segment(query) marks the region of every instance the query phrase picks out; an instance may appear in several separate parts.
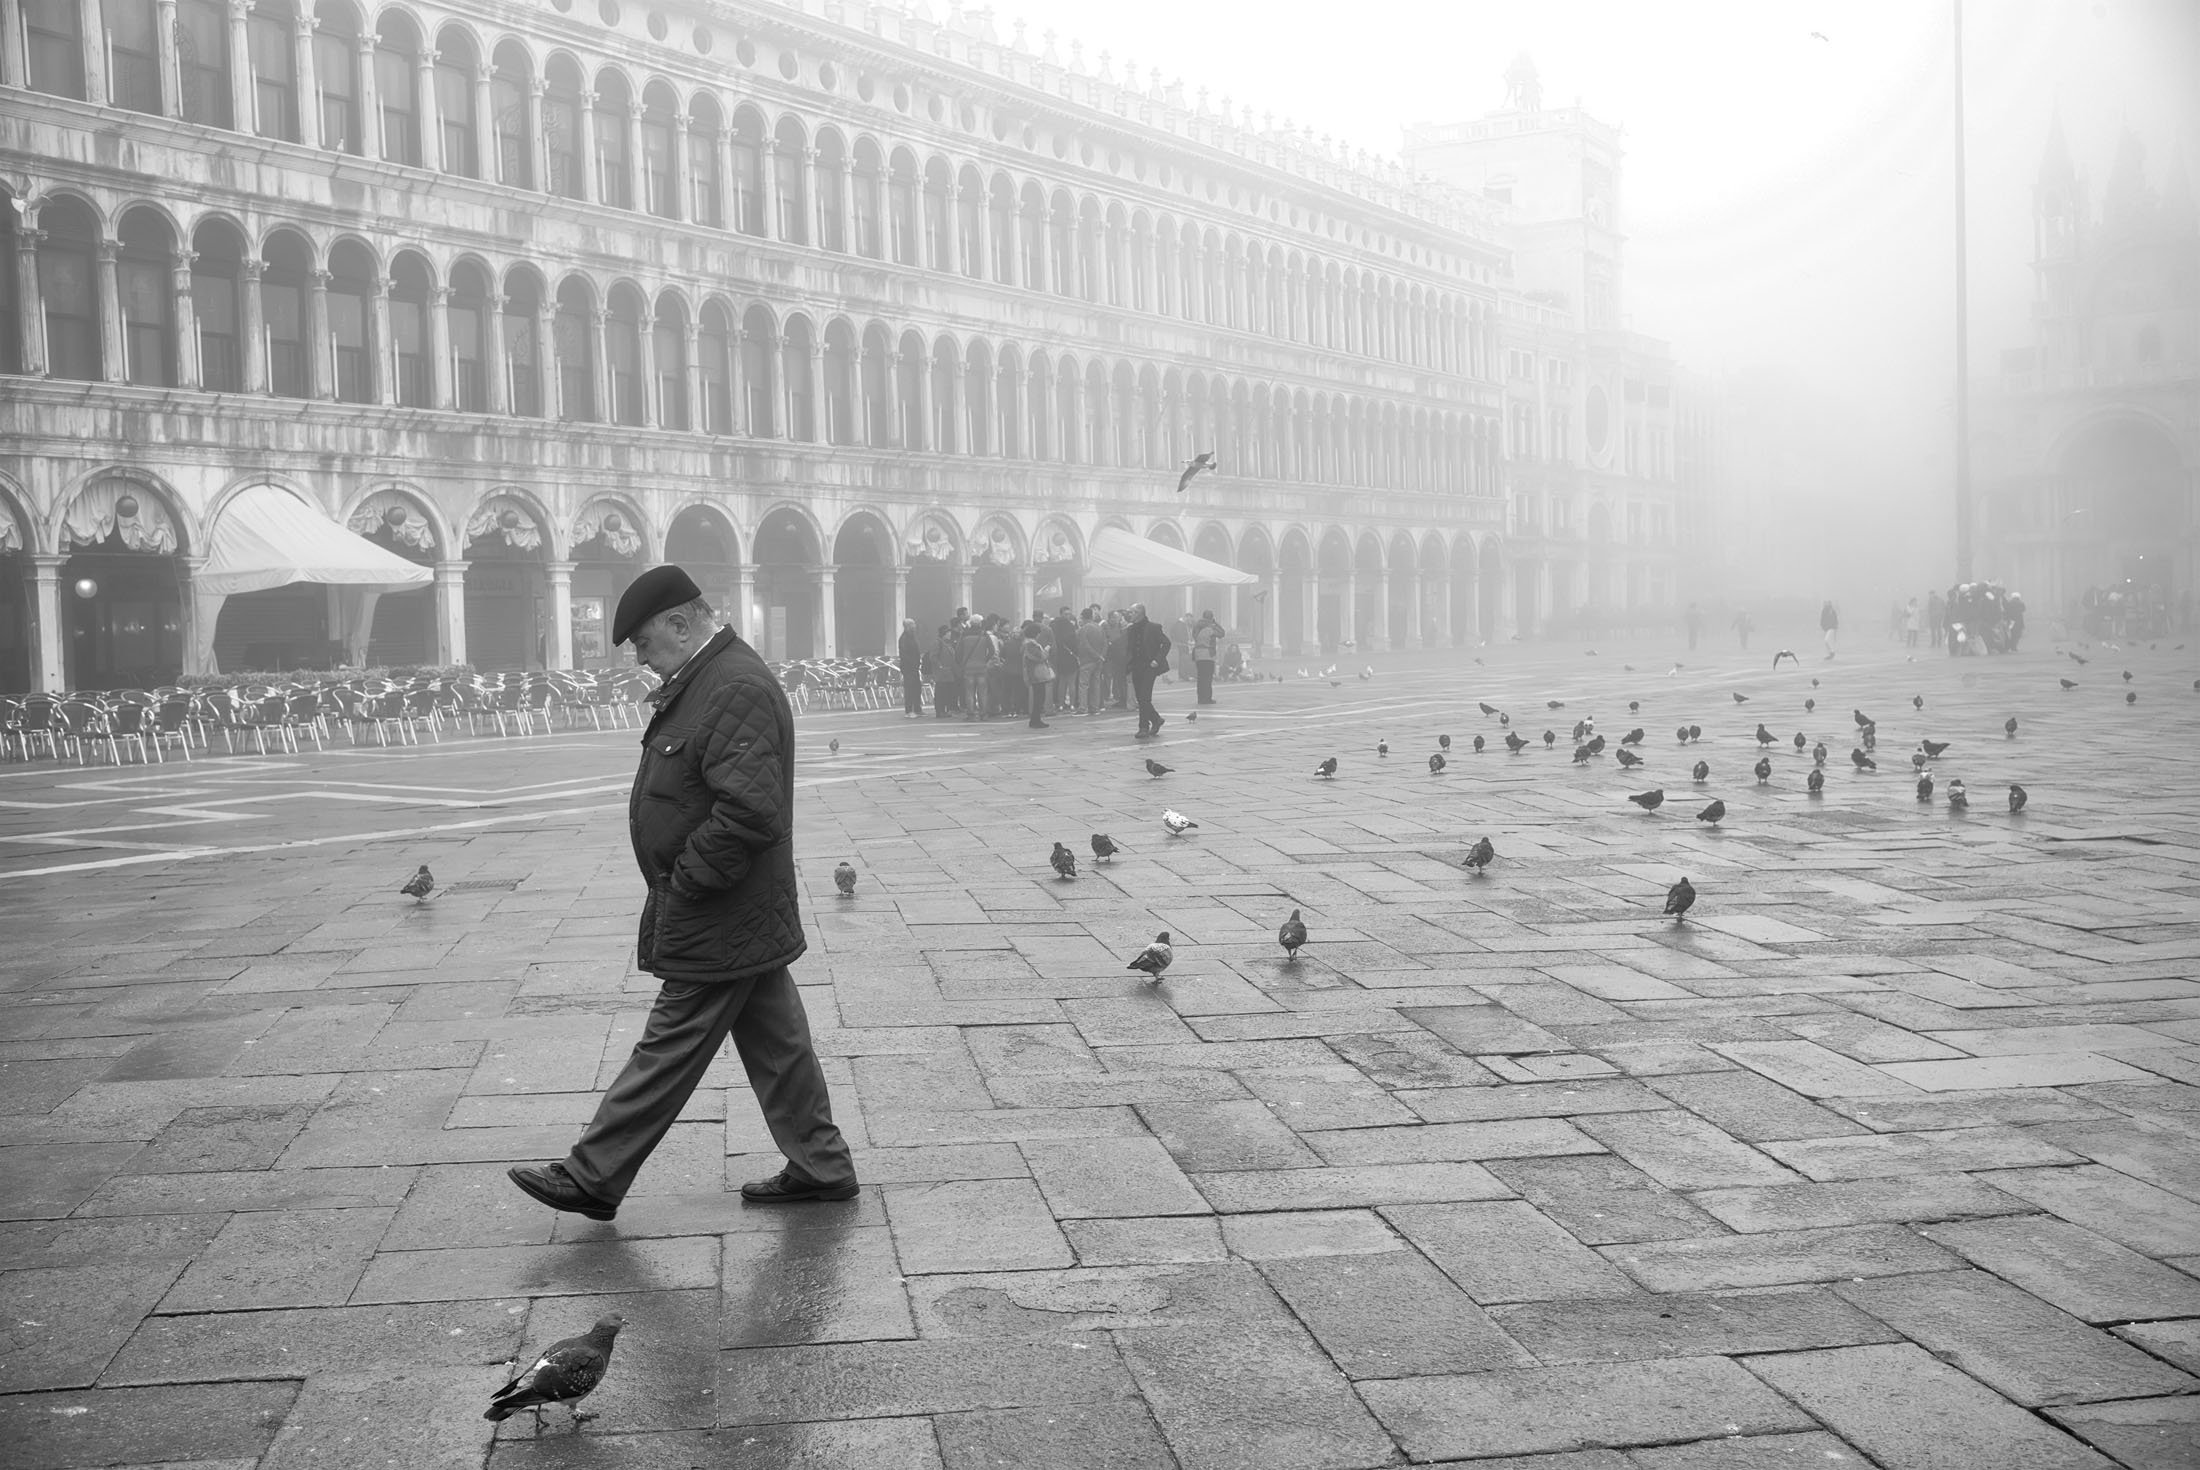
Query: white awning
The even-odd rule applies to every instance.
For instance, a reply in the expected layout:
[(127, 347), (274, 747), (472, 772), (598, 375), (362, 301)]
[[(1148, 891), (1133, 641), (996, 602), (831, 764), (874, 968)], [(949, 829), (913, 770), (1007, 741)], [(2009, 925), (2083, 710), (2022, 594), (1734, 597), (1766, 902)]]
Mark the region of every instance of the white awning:
[(1080, 584), (1087, 588), (1162, 588), (1210, 585), (1256, 585), (1261, 578), (1117, 528), (1106, 528), (1095, 534)]
[(244, 489), (224, 506), (211, 536), (211, 553), (205, 566), (192, 577), (195, 592), (220, 597), (305, 582), (340, 585), (378, 593), (398, 592), (433, 581), (432, 569), (405, 560), (360, 537), (284, 490), (266, 484)]

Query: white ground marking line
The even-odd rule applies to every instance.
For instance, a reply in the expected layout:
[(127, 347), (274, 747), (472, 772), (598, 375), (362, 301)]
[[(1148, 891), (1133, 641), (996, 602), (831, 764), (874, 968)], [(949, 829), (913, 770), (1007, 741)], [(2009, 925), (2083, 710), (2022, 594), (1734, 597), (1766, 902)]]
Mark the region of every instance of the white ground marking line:
[(215, 854), (217, 849), (199, 848), (112, 858), (57, 865), (41, 868), (10, 870), (0, 869), (0, 882), (12, 879), (75, 873), (159, 862), (170, 862)]

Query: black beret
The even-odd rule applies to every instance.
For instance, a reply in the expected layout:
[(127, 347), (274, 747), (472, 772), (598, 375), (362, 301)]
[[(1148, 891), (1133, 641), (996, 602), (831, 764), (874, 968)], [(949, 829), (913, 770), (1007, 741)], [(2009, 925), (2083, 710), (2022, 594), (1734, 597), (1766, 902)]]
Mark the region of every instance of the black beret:
[(698, 599), (702, 593), (690, 576), (677, 564), (667, 564), (647, 569), (628, 586), (619, 600), (611, 632), (613, 646), (628, 642), (640, 628), (653, 617)]

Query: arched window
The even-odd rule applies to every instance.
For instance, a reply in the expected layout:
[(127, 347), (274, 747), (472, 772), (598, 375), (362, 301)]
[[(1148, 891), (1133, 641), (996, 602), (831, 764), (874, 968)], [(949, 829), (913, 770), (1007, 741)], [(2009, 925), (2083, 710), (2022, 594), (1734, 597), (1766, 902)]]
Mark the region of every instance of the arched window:
[(825, 411), (823, 428), (825, 440), (836, 445), (857, 444), (854, 401), (858, 391), (853, 330), (845, 320), (835, 319), (827, 327), (823, 355)]
[(766, 232), (765, 202), (763, 196), (762, 142), (762, 118), (751, 108), (743, 107), (734, 116), (732, 144), (735, 227), (742, 234), (763, 238)]
[(299, 236), (284, 230), (269, 237), (263, 251), (264, 269), (260, 290), (268, 391), (277, 397), (308, 398), (316, 391), (320, 364), (309, 350), (307, 290), (313, 263), (307, 243)]
[(468, 178), (480, 178), (474, 79), (479, 64), (472, 40), (463, 29), (453, 24), (439, 33), (432, 79), (440, 145), (438, 164), (442, 172)]
[(28, 85), (34, 91), (81, 100), (85, 98), (80, 0), (19, 0), (25, 36)]
[(906, 150), (896, 150), (892, 159), (889, 180), (889, 223), (892, 257), (896, 263), (911, 266), (919, 264), (920, 235), (919, 212), (919, 186), (914, 159)]
[(1037, 183), (1027, 183), (1023, 189), (1020, 209), (1022, 244), (1022, 252), (1019, 268), (1020, 283), (1027, 289), (1042, 291), (1048, 290), (1046, 259), (1047, 244), (1046, 207)]
[(546, 416), (542, 390), (543, 352), (547, 349), (538, 331), (544, 302), (543, 284), (530, 268), (521, 267), (508, 271), (503, 290), (505, 301), (500, 325), (506, 362), (508, 400), (512, 415), (537, 419)]
[(375, 264), (363, 245), (354, 239), (339, 242), (329, 253), (330, 278), (326, 293), (329, 332), (334, 345), (336, 375), (334, 396), (341, 401), (364, 403), (374, 401), (375, 380), (369, 304), (375, 288)]
[(194, 317), (197, 323), (201, 386), (211, 392), (241, 392), (245, 386), (243, 348), (242, 288), (243, 242), (236, 228), (219, 221), (209, 221), (199, 226), (192, 240), (193, 258), (191, 278)]
[(641, 320), (645, 309), (633, 286), (622, 283), (609, 292), (604, 335), (612, 422), (628, 426), (640, 426), (646, 422), (643, 344), (641, 338)]
[(928, 162), (924, 175), (922, 225), (924, 246), (922, 264), (930, 269), (943, 270), (947, 268), (952, 246), (949, 235), (952, 226), (949, 196), (953, 187), (945, 161), (935, 157)]
[(1006, 458), (1024, 458), (1027, 452), (1019, 419), (1018, 357), (1015, 347), (1007, 346), (1002, 349), (995, 377), (994, 404), (998, 406), (1000, 453)]
[(592, 107), (595, 156), (596, 201), (618, 209), (634, 208), (632, 176), (634, 160), (630, 157), (628, 133), (630, 94), (624, 77), (608, 69), (598, 74), (595, 85), (596, 99)]
[(956, 410), (961, 376), (961, 370), (955, 346), (944, 338), (935, 345), (930, 362), (930, 392), (932, 412), (930, 447), (942, 453), (955, 453), (962, 445)]
[(409, 20), (399, 12), (386, 15), (377, 28), (374, 55), (376, 93), (380, 111), (382, 157), (389, 162), (418, 166), (422, 161), (417, 70), (417, 59), (422, 46)]
[(1055, 457), (1065, 464), (1090, 463), (1081, 432), (1082, 416), (1079, 412), (1081, 381), (1074, 360), (1063, 358), (1055, 375), (1054, 416), (1053, 422)]
[(816, 411), (816, 389), (813, 359), (814, 336), (809, 320), (796, 315), (787, 321), (783, 344), (783, 370), (787, 396), (785, 421), (787, 438), (803, 442), (814, 442), (819, 438)]
[(1048, 361), (1043, 354), (1034, 354), (1029, 366), (1026, 384), (1026, 408), (1029, 425), (1028, 458), (1042, 462), (1053, 456), (1056, 446), (1056, 439), (1052, 428), (1054, 395)]
[(761, 306), (751, 306), (744, 315), (740, 348), (742, 375), (746, 392), (745, 416), (747, 433), (755, 437), (775, 437), (779, 431), (775, 423), (776, 375), (774, 367), (778, 346), (778, 335), (771, 317)]
[(733, 328), (724, 306), (717, 302), (706, 303), (700, 315), (699, 354), (698, 370), (700, 374), (706, 432), (716, 435), (729, 435), (735, 432), (734, 409), (731, 393), (731, 354), (733, 343)]
[(896, 403), (892, 344), (882, 329), (874, 326), (865, 331), (861, 357), (861, 395), (864, 409), (865, 443), (874, 448), (888, 448), (895, 444)]
[(657, 301), (650, 347), (655, 382), (659, 426), (670, 429), (686, 430), (691, 427), (688, 403), (688, 375), (690, 367), (686, 360), (687, 312), (681, 299), (669, 291), (661, 294)]
[(806, 136), (800, 123), (791, 115), (781, 119), (774, 133), (773, 185), (778, 226), (777, 238), (795, 244), (809, 244), (808, 182), (808, 149)]
[(983, 343), (973, 343), (967, 351), (964, 367), (963, 400), (964, 404), (963, 443), (966, 452), (973, 455), (985, 455), (993, 452), (993, 374), (990, 353)]
[(315, 78), (319, 91), (322, 147), (359, 156), (365, 146), (360, 114), (358, 70), (358, 22), (355, 12), (341, 0), (321, 0), (316, 9), (318, 23), (312, 39)]
[(675, 218), (678, 212), (678, 183), (674, 174), (674, 139), (677, 104), (669, 86), (658, 80), (645, 89), (643, 114), (640, 122), (641, 142), (642, 204), (647, 213), (662, 218)]
[(582, 88), (579, 71), (571, 57), (562, 54), (552, 58), (545, 70), (546, 89), (542, 105), (542, 124), (549, 194), (576, 200), (584, 198), (585, 162), (581, 156), (581, 132)]
[(124, 329), (125, 376), (131, 383), (169, 388), (179, 381), (172, 290), (175, 238), (166, 220), (151, 208), (137, 208), (124, 215), (118, 232), (121, 250), (117, 270)]
[(510, 187), (532, 189), (539, 186), (533, 175), (533, 150), (527, 116), (531, 72), (525, 52), (516, 42), (506, 41), (497, 47), (491, 86), (491, 99), (498, 182)]
[[(296, 142), (300, 136), (293, 45), (295, 22), (287, 0), (257, 0), (247, 18), (247, 38), (253, 82), (253, 131), (263, 137)], [(103, 1), (112, 15), (111, 0)]]
[(183, 117), (188, 121), (221, 128), (233, 128), (226, 7), (215, 0), (181, 0), (177, 8), (176, 37)]
[(996, 174), (992, 182), (988, 203), (987, 224), (993, 281), (1006, 285), (1015, 283), (1018, 262), (1015, 241), (1015, 201), (1013, 185), (1005, 174)]
[(552, 328), (559, 394), (558, 415), (560, 419), (594, 421), (599, 419), (594, 383), (596, 306), (585, 282), (570, 276), (558, 288)]
[(392, 261), (387, 311), (390, 328), (396, 402), (403, 407), (429, 407), (433, 401), (429, 322), (431, 283), (426, 262), (414, 252), (401, 253)]
[(101, 380), (101, 322), (96, 270), (98, 227), (90, 208), (78, 200), (65, 198), (52, 201), (39, 212), (39, 223), (45, 237), (38, 247), (38, 280), (46, 329), (49, 373), (53, 378), (95, 381)]
[(488, 336), (492, 321), (489, 300), (489, 278), (485, 269), (476, 262), (462, 262), (452, 269), (447, 315), (454, 406), (460, 411), (480, 413), (490, 408)]
[(690, 112), (688, 166), (689, 203), (693, 222), (710, 228), (723, 229), (726, 223), (723, 211), (723, 183), (720, 166), (722, 120), (717, 101), (706, 92), (691, 99)]
[(923, 410), (924, 382), (930, 368), (930, 355), (921, 338), (912, 331), (902, 335), (895, 357), (897, 429), (901, 448), (923, 450), (928, 442)]
[[(157, 116), (163, 112), (157, 0), (103, 0), (101, 11), (107, 33), (109, 101), (116, 107)], [(24, 6), (26, 24), (35, 24), (35, 4)], [(39, 90), (36, 74), (34, 63), (33, 86)]]
[(884, 241), (880, 215), (883, 180), (881, 159), (877, 145), (870, 138), (858, 139), (854, 154), (854, 172), (852, 182), (855, 252), (867, 258), (883, 259)]
[(958, 179), (954, 213), (957, 236), (957, 260), (964, 276), (975, 279), (980, 277), (983, 260), (980, 235), (983, 229), (986, 209), (986, 193), (984, 185), (974, 168), (965, 167)]
[(826, 128), (817, 135), (815, 173), (817, 192), (818, 245), (827, 250), (844, 253), (849, 249), (846, 217), (843, 212), (844, 193), (842, 185), (847, 166), (847, 158), (840, 134)]

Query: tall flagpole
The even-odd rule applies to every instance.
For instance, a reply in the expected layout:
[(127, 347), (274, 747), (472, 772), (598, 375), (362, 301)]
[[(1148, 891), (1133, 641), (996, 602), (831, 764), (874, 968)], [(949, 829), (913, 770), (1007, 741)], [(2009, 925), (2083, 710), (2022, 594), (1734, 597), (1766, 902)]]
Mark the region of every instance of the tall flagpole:
[(1955, 371), (1956, 377), (1955, 422), (1956, 574), (1958, 582), (1968, 582), (1973, 576), (1973, 510), (1970, 455), (1970, 387), (1968, 371), (1968, 327), (1965, 158), (1963, 74), (1962, 0), (1953, 0), (1954, 173), (1955, 221)]

